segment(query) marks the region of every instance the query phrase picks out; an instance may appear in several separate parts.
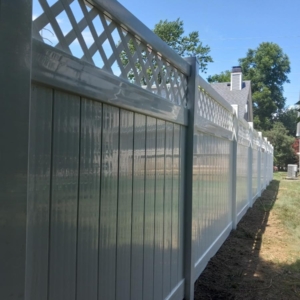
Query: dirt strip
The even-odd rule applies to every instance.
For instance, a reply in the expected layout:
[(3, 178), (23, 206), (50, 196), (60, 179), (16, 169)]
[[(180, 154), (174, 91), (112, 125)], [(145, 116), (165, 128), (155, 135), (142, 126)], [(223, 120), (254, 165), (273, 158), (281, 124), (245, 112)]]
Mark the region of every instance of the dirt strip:
[(237, 230), (231, 232), (229, 237), (217, 253), (211, 260), (195, 284), (195, 300), (203, 299), (207, 300), (228, 299), (259, 300), (300, 299), (300, 257), (293, 257), (293, 254), (298, 255), (300, 248), (294, 250), (293, 240), (272, 208), (278, 199), (278, 192), (280, 192), (280, 180), (273, 180), (270, 186), (264, 191), (262, 195), (248, 211), (239, 224)]

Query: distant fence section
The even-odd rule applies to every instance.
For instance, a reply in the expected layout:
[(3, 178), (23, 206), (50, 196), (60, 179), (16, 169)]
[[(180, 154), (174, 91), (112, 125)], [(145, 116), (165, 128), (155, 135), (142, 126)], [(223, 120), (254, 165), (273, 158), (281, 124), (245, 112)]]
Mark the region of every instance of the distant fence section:
[[(0, 23), (14, 34), (0, 49), (4, 69), (14, 69), (15, 77), (3, 77), (1, 109), (12, 125), (11, 132), (20, 138), (5, 145), (3, 152), (7, 162), (15, 162), (14, 168), (6, 163), (0, 171), (2, 198), (0, 232), (3, 243), (0, 250), (1, 274), (7, 274), (0, 282), (0, 299), (50, 300), (126, 300), (193, 299), (194, 282), (233, 229), (273, 178), (273, 146), (254, 129), (252, 124), (238, 118), (237, 107), (230, 105), (205, 81), (198, 75), (198, 64), (194, 58), (184, 59), (180, 57), (121, 5), (117, 1), (93, 0), (33, 0), (33, 19), (31, 19), (31, 1), (18, 0), (13, 5), (21, 10), (23, 28), (15, 24), (11, 5), (3, 6)], [(14, 49), (26, 57), (25, 61), (16, 59)], [(12, 87), (23, 92), (19, 94), (11, 92)], [(4, 124), (0, 133), (7, 134)], [(7, 37), (1, 30), (0, 39)]]

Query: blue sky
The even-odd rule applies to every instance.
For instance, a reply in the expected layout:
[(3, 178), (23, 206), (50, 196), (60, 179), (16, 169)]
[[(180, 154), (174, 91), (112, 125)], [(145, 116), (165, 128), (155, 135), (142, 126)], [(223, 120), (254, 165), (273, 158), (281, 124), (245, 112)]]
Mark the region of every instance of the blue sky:
[(120, 0), (118, 1), (152, 30), (155, 23), (162, 19), (175, 20), (179, 17), (184, 21), (184, 26), (187, 33), (191, 31), (199, 31), (200, 37), (204, 44), (208, 44), (211, 49), (211, 55), (215, 62), (209, 65), (207, 74), (201, 74), (205, 79), (210, 75), (218, 73), (238, 64), (238, 58), (245, 57), (246, 53), (249, 48), (256, 49), (261, 42), (270, 42), (277, 43), (289, 57), (291, 64), (291, 72), (289, 76), (291, 83), (284, 86), (284, 95), (287, 99), (286, 104), (291, 105), (298, 101), (300, 89), (300, 0), (229, 0), (225, 1), (219, 0), (153, 0), (149, 1), (131, 0)]

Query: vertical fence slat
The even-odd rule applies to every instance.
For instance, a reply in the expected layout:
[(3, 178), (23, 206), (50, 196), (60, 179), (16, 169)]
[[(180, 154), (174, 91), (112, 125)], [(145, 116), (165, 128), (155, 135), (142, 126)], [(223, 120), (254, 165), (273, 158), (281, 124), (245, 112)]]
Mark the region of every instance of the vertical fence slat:
[(98, 276), (99, 280), (98, 289), (98, 300), (106, 299), (107, 300), (115, 300), (116, 265), (116, 250), (117, 220), (117, 207), (118, 185), (118, 167), (119, 163), (118, 159), (119, 153), (119, 109), (108, 105), (103, 105), (103, 118), (102, 149), (101, 180), (100, 218), (99, 239), (99, 257)]
[(164, 201), (164, 239), (163, 262), (163, 298), (167, 297), (171, 289), (171, 249), (172, 233), (171, 229), (172, 221), (172, 155), (173, 133), (173, 124), (168, 122), (166, 124), (165, 161), (165, 186), (164, 190), (165, 194)]
[(98, 249), (99, 227), (99, 211), (100, 189), (100, 181), (101, 141), (102, 115), (102, 107), (101, 103), (82, 98), (81, 109), (81, 146), (80, 169), (79, 203), (78, 222), (77, 272), (77, 300), (84, 300), (88, 299), (93, 300), (97, 300), (98, 270)]
[(157, 130), (156, 153), (156, 180), (155, 203), (155, 234), (154, 269), (154, 299), (159, 300), (163, 298), (163, 242), (164, 208), (164, 191), (165, 155), (165, 132), (166, 122), (161, 120), (157, 120)]
[(50, 249), (49, 264), (50, 268), (49, 279), (49, 300), (71, 300), (75, 298), (76, 264), (77, 210), (78, 190), (79, 154), (79, 138), (80, 98), (66, 93), (55, 91), (54, 106), (53, 147), (52, 184), (50, 230)]
[(144, 256), (143, 287), (143, 300), (153, 300), (154, 285), (154, 249), (155, 207), (155, 187), (156, 151), (156, 119), (147, 116), (146, 131), (146, 153), (145, 186), (145, 216), (144, 239)]
[(131, 249), (132, 203), (132, 196), (133, 154), (133, 113), (125, 110), (121, 110), (120, 115), (120, 156), (119, 161), (118, 206), (117, 235), (117, 253), (116, 264), (117, 262), (116, 271), (116, 299), (125, 300), (130, 299)]
[(134, 151), (133, 188), (132, 221), (132, 239), (131, 262), (131, 300), (139, 300), (143, 299), (143, 277), (144, 243), (144, 212), (145, 190), (145, 143), (146, 117), (139, 114), (135, 114), (134, 131)]
[(180, 150), (180, 125), (174, 125), (173, 140), (173, 150), (172, 154), (173, 158), (172, 163), (172, 226), (171, 224), (172, 231), (171, 260), (171, 289), (174, 288), (181, 278), (178, 277), (178, 273), (179, 239), (179, 234), (180, 234), (178, 226), (179, 222), (179, 217), (180, 217), (178, 209), (179, 209), (179, 200), (180, 202), (179, 193), (179, 188), (180, 184), (179, 177), (179, 167), (180, 160), (179, 156)]

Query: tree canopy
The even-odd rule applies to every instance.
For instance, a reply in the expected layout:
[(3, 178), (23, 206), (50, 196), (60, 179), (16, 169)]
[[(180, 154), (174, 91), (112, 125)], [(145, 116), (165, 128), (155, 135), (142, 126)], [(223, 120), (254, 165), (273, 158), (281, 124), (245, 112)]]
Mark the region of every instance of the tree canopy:
[(296, 111), (299, 112), (297, 119), (297, 123), (299, 123), (300, 121), (300, 115), (299, 117), (300, 111), (300, 99), (295, 105), (297, 106)]
[(281, 122), (285, 127), (288, 131), (288, 134), (294, 137), (296, 136), (296, 132), (297, 118), (298, 113), (296, 109), (294, 108), (285, 108), (281, 110), (276, 114), (275, 120)]
[(225, 71), (220, 73), (221, 74), (216, 74), (212, 76), (210, 75), (207, 79), (209, 83), (220, 82), (230, 82), (231, 80), (231, 72), (228, 70)]
[(199, 62), (201, 71), (206, 73), (208, 63), (213, 62), (213, 58), (209, 55), (210, 49), (209, 45), (204, 45), (200, 40), (198, 31), (193, 31), (184, 36), (184, 25), (183, 21), (179, 18), (174, 21), (161, 20), (154, 26), (153, 32), (157, 35), (164, 41), (182, 57), (191, 56), (196, 56)]
[(254, 123), (256, 123), (258, 129), (262, 129), (266, 130), (271, 128), (271, 121), (273, 118), (275, 113), (284, 108), (286, 98), (283, 97), (283, 84), (290, 82), (287, 76), (290, 71), (290, 62), (288, 57), (278, 45), (273, 43), (265, 42), (266, 43), (261, 43), (257, 49), (249, 49), (245, 58), (241, 58), (239, 62), (242, 68), (244, 78), (251, 81), (253, 105), (253, 111), (255, 118)]
[(283, 167), (290, 163), (294, 163), (298, 160), (297, 159), (295, 151), (292, 146), (294, 142), (295, 138), (288, 135), (288, 131), (285, 127), (281, 122), (275, 122), (272, 129), (268, 131), (264, 131), (264, 136), (266, 136), (274, 148), (274, 163), (279, 166)]

